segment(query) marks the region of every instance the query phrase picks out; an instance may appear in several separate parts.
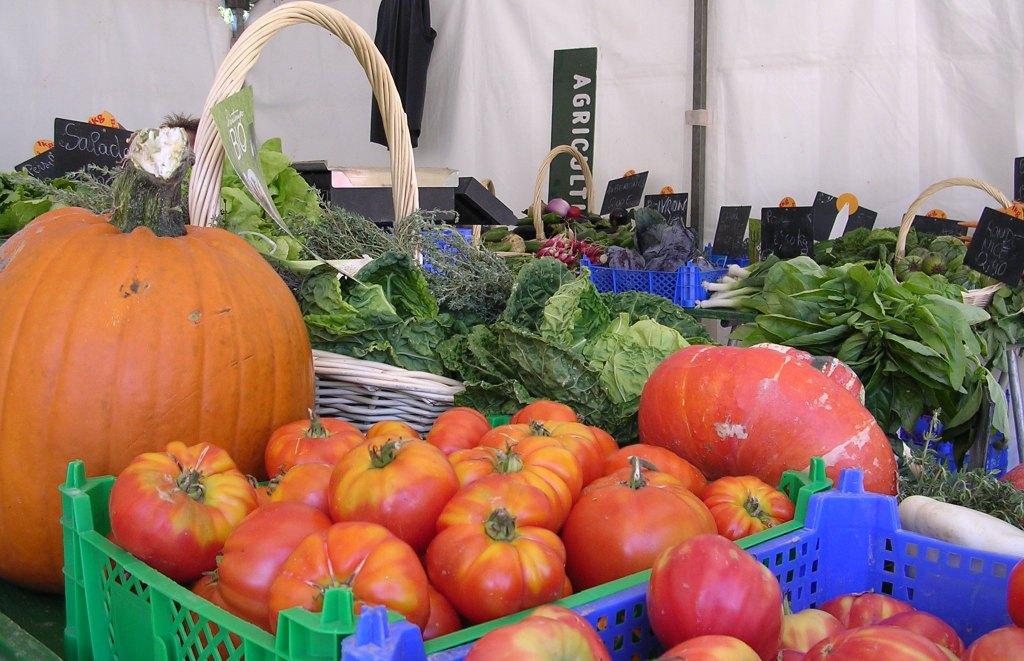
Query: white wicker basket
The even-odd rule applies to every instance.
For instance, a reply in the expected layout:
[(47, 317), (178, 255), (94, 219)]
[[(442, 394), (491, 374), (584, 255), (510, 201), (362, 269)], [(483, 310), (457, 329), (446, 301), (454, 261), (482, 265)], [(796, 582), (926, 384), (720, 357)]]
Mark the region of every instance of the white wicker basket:
[[(1010, 206), (1010, 202), (1003, 193), (990, 184), (976, 179), (959, 177), (943, 180), (931, 185), (914, 200), (902, 218), (896, 246), (896, 258), (900, 259), (905, 256), (906, 248), (906, 241), (914, 219), (925, 201), (936, 193), (944, 189), (958, 186), (975, 188), (988, 194), (1003, 208)], [(984, 309), (990, 303), (995, 292), (1004, 285), (999, 283), (983, 288), (964, 291), (962, 297), (966, 304)]]
[[(402, 103), (387, 64), (366, 32), (338, 10), (314, 2), (301, 1), (285, 4), (271, 10), (244, 31), (221, 64), (205, 104), (196, 139), (196, 162), (192, 173), (189, 195), (190, 222), (195, 225), (208, 226), (219, 211), (221, 175), (224, 155), (223, 146), (209, 111), (216, 104), (241, 89), (246, 75), (255, 63), (265, 43), (280, 30), (291, 25), (309, 23), (323, 27), (348, 45), (365, 72), (382, 116), (390, 150), (392, 188), (396, 222), (418, 209), (418, 193), (412, 147)], [(455, 395), (465, 389), (459, 382), (431, 374), (417, 372), (322, 351), (313, 351), (317, 391), (317, 408), (320, 414), (341, 417), (364, 429), (380, 420), (399, 419), (424, 433), (439, 414), (453, 405)]]

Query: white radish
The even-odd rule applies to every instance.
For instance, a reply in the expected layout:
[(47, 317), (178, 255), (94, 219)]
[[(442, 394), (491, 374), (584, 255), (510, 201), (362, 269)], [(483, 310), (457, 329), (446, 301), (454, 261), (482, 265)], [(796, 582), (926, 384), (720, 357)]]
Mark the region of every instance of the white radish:
[(1024, 557), (1024, 531), (993, 516), (965, 507), (939, 501), (922, 495), (912, 495), (899, 504), (899, 513), (902, 527), (906, 530), (968, 548), (1017, 557)]

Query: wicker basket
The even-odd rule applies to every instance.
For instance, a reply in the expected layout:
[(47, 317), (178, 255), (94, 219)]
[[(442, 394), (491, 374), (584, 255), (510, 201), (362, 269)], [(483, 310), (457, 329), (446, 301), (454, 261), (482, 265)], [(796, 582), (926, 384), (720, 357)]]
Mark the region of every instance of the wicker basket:
[[(411, 141), (402, 103), (387, 64), (366, 32), (338, 10), (314, 2), (298, 1), (274, 8), (246, 29), (226, 56), (218, 71), (212, 88), (206, 100), (196, 139), (196, 162), (193, 169), (189, 193), (190, 222), (194, 225), (210, 225), (220, 209), (220, 183), (224, 156), (223, 145), (215, 128), (210, 111), (213, 106), (241, 89), (246, 75), (255, 63), (264, 45), (274, 34), (288, 26), (305, 23), (319, 25), (339, 38), (350, 48), (366, 74), (382, 117), (389, 146), (393, 196), (396, 224), (419, 207), (418, 192)], [(439, 414), (453, 405), (454, 396), (465, 388), (461, 384), (446, 378), (316, 350), (313, 357), (317, 386), (317, 410), (323, 415), (337, 415), (364, 429), (381, 419), (400, 419), (422, 432), (428, 429)]]
[[(902, 219), (896, 246), (896, 259), (904, 258), (906, 250), (906, 241), (914, 219), (920, 210), (924, 202), (934, 194), (944, 189), (958, 186), (975, 188), (984, 192), (991, 196), (1002, 208), (1009, 207), (1011, 203), (1004, 194), (994, 187), (982, 181), (970, 178), (950, 178), (933, 184), (923, 191), (911, 204)], [(983, 288), (965, 291), (963, 295), (964, 302), (970, 305), (983, 308), (989, 304), (995, 292), (1004, 285), (996, 284)]]
[(531, 216), (536, 232), (536, 238), (542, 240), (546, 239), (542, 215), (543, 207), (542, 197), (544, 184), (548, 177), (550, 166), (554, 159), (561, 154), (568, 154), (580, 165), (587, 194), (587, 210), (595, 213), (593, 180), (591, 170), (585, 158), (576, 148), (568, 145), (561, 145), (552, 149), (541, 162), (535, 182), (531, 212)]

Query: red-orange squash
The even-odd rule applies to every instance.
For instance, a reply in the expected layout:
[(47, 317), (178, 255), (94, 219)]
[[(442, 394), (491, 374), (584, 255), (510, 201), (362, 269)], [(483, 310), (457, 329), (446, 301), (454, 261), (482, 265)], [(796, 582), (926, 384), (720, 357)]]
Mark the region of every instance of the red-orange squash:
[(303, 416), (313, 401), (313, 377), (309, 342), (299, 309), (284, 283), (245, 240), (220, 228), (189, 227), (185, 236), (158, 236), (145, 226), (124, 233), (103, 217), (78, 208), (64, 208), (42, 215), (0, 246), (0, 578), (42, 591), (63, 590), (59, 492), (70, 459), (83, 459), (90, 475), (117, 474), (138, 454), (159, 449), (172, 441), (212, 443), (225, 449), (244, 473), (262, 473), (263, 448), (273, 429)]
[(653, 372), (642, 393), (639, 410), (640, 441), (669, 448), (701, 470), (711, 480), (727, 475), (753, 475), (769, 484), (777, 484), (786, 469), (806, 469), (812, 456), (821, 456), (825, 460), (828, 476), (835, 480), (843, 468), (858, 468), (863, 471), (866, 490), (894, 495), (896, 484), (896, 462), (888, 440), (868, 410), (847, 390), (812, 367), (785, 354), (762, 348), (693, 346), (682, 349), (668, 358)]

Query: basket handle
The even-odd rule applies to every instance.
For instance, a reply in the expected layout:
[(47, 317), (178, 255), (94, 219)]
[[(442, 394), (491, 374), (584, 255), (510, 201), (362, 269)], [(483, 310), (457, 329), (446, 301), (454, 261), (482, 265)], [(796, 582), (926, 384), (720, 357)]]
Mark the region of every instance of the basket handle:
[(282, 5), (271, 10), (248, 27), (230, 50), (219, 68), (204, 106), (195, 143), (196, 158), (189, 185), (189, 215), (191, 225), (207, 226), (218, 215), (220, 206), (220, 185), (224, 154), (223, 144), (215, 127), (210, 110), (213, 106), (241, 89), (246, 75), (256, 62), (263, 47), (274, 34), (288, 26), (305, 23), (319, 25), (339, 38), (350, 48), (365, 72), (380, 111), (390, 151), (393, 202), (396, 224), (419, 207), (418, 192), (412, 147), (406, 118), (400, 97), (387, 64), (370, 37), (362, 28), (338, 10), (318, 3), (303, 0)]
[(896, 245), (896, 257), (901, 258), (905, 256), (906, 241), (914, 219), (924, 202), (934, 194), (944, 189), (959, 186), (976, 188), (988, 194), (1003, 208), (1010, 206), (1010, 202), (1003, 193), (988, 183), (972, 178), (957, 177), (943, 180), (933, 184), (923, 191), (911, 204), (902, 219)]
[(580, 165), (584, 180), (584, 184), (587, 194), (587, 210), (594, 213), (594, 189), (592, 175), (589, 165), (579, 150), (569, 145), (561, 145), (553, 148), (541, 162), (535, 183), (531, 215), (538, 239), (545, 240), (544, 228), (542, 216), (542, 188), (552, 162), (556, 157), (562, 154), (568, 154)]

